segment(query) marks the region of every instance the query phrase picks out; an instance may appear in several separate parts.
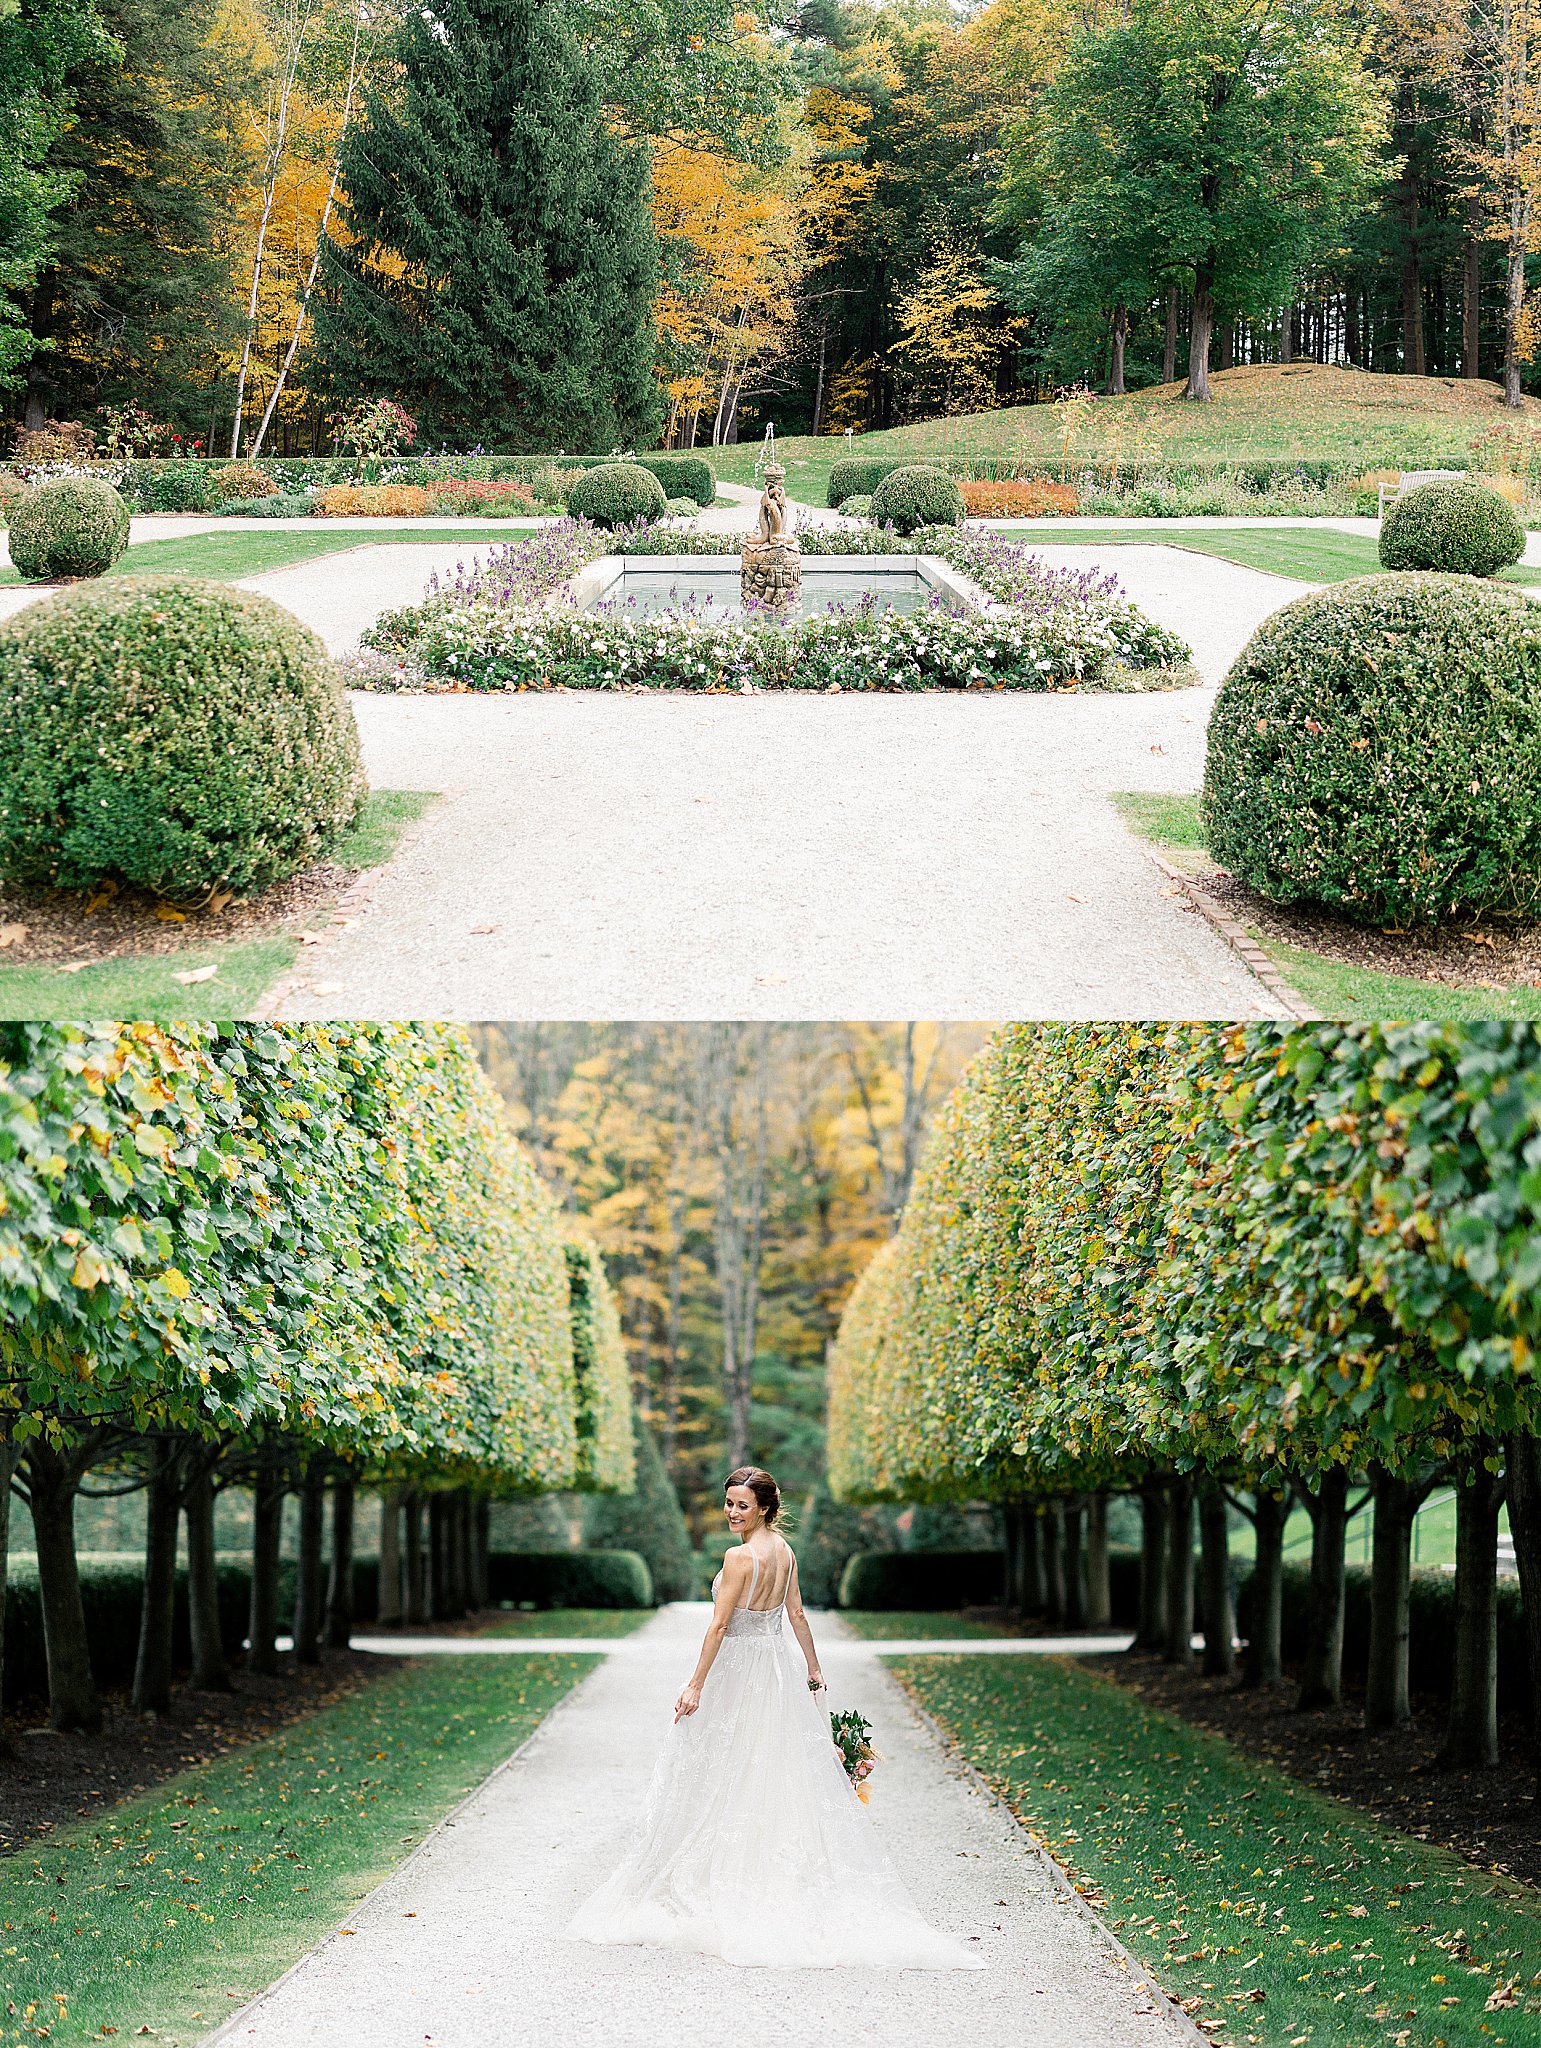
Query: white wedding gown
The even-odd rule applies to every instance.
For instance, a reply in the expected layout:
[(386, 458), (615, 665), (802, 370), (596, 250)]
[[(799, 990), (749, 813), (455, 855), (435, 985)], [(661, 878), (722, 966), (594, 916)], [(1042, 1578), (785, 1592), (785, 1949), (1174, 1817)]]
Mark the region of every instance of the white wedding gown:
[(774, 1606), (755, 1608), (760, 1562), (752, 1553), (753, 1577), (703, 1685), (699, 1709), (673, 1726), (657, 1763), (636, 1832), (621, 1865), (575, 1915), (568, 1936), (600, 1944), (639, 1945), (702, 1952), (743, 1966), (983, 1968), (983, 1960), (924, 1920), (879, 1844), (832, 1741), (826, 1695), (812, 1693), (781, 1627), (795, 1560)]

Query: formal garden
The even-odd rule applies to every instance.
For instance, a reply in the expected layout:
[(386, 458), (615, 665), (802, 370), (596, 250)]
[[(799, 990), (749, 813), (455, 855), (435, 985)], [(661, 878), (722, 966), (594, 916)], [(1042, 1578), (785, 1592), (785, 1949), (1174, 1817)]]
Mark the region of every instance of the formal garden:
[[(400, 1924), (399, 1891), (370, 1895), (484, 1779), (516, 1819), (595, 1761), (561, 1746), (562, 1717), (636, 1683), (677, 1681), (671, 1601), (702, 1600), (722, 1547), (712, 1495), (732, 1430), (783, 1469), (803, 1585), (826, 1656), (880, 1721), (871, 1809), (879, 1825), (914, 1768), (880, 1665), (1005, 1802), (1141, 1972), (1210, 2037), (1259, 2043), (1522, 2042), (1541, 1997), (1535, 1645), (1539, 1480), (1532, 1395), (1538, 1040), (1523, 1026), (1018, 1026), (955, 1040), (921, 1026), (845, 1039), (846, 1079), (830, 1074), (837, 1027), (638, 1027), (467, 1035), (446, 1026), (170, 1026), (6, 1027), (0, 1153), (9, 1406), (0, 1878), (16, 2039), (203, 2038), (334, 1929)], [(733, 1147), (767, 1145), (786, 1189), (755, 1223), (743, 1166), (676, 1163), (707, 1087)], [(744, 1366), (715, 1354), (737, 1314), (727, 1246), (766, 1291)], [(634, 1707), (593, 1737), (646, 1749), (652, 1721)], [(754, 1138), (754, 1090), (774, 1077), (774, 1133)], [(672, 1336), (649, 1307), (674, 1290), (684, 1319)], [(838, 1321), (826, 1382), (816, 1301)], [(927, 1833), (915, 1851), (945, 1862), (956, 1843)], [(813, 1266), (807, 1216), (832, 1226)], [(545, 1107), (510, 1136), (519, 1097)]]

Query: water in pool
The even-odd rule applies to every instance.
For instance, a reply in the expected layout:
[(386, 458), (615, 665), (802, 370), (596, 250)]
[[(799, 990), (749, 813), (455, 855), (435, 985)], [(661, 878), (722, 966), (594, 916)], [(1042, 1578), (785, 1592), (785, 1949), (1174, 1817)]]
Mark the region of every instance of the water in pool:
[[(728, 574), (627, 570), (590, 608), (596, 613), (644, 617), (686, 611), (710, 617), (737, 616), (742, 612), (737, 563)], [(904, 613), (920, 610), (932, 594), (916, 570), (822, 570), (803, 565), (800, 617), (809, 618), (835, 610), (849, 611), (870, 600), (878, 609)]]

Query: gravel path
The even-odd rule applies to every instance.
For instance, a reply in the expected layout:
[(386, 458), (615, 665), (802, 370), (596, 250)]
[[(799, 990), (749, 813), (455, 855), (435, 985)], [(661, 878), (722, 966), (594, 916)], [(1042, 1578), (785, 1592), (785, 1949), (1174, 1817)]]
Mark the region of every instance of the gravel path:
[(1267, 995), (1205, 922), (1173, 896), (1106, 794), (1124, 789), (1191, 790), (1200, 782), (1207, 692), (1150, 696), (612, 697), (603, 694), (356, 698), (369, 775), (376, 786), (447, 791), (348, 926), (302, 955), (303, 982), (282, 995), (278, 1016), (777, 1018), (1062, 1016), (1241, 1017), (1276, 1014)]
[(978, 1943), (990, 1967), (980, 1972), (739, 1970), (710, 1957), (569, 1943), (560, 1936), (569, 1914), (618, 1857), (708, 1610), (694, 1603), (664, 1610), (557, 1708), (528, 1745), (349, 1917), (350, 1936), (333, 1936), (212, 2039), (262, 2048), (502, 2048), (515, 2041), (574, 2048), (609, 2039), (637, 2048), (737, 2039), (879, 2048), (1007, 2048), (1156, 2048), (1177, 2038), (1171, 2022), (1048, 1874), (1008, 1814), (955, 1771), (882, 1670), (872, 1646), (831, 1640), (824, 1660), (836, 1705), (859, 1705), (873, 1720), (884, 1761), (874, 1782), (872, 1819), (923, 1910), (940, 1925)]
[[(361, 696), (354, 699), (372, 784), (444, 794), (353, 921), (304, 954), (299, 975), (272, 999), (279, 1016), (570, 1017), (1110, 1016), (1241, 1017), (1277, 1014), (1277, 1007), (1215, 933), (1167, 887), (1108, 800), (1113, 791), (1191, 791), (1200, 782), (1210, 688), (1149, 697), (919, 696)], [(1137, 604), (1190, 640), (1207, 685), (1216, 682), (1259, 621), (1309, 586), (1155, 544), (1104, 549), (1044, 545), (1045, 561), (1111, 569)], [(406, 544), (371, 546), (245, 580), (294, 611), (342, 653), (381, 609), (416, 601), (430, 576), (482, 551)], [(746, 524), (755, 493), (729, 485), (713, 522)], [(0, 611), (32, 595), (0, 591)]]

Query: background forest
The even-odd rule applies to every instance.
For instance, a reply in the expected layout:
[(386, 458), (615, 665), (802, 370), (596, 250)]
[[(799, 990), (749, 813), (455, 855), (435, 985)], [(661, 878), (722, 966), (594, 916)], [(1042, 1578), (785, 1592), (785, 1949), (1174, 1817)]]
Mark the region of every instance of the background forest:
[(609, 1024), (490, 1024), (478, 1032), (478, 1049), (545, 1181), (596, 1237), (616, 1292), (638, 1405), (651, 1425), (698, 1541), (719, 1512), (721, 1471), (748, 1458), (774, 1469), (790, 1497), (810, 1495), (824, 1472), (825, 1358), (852, 1283), (898, 1224), (932, 1113), (946, 1098), (985, 1032), (969, 1025)]
[[(935, 0), (758, 0), (451, 0), (431, 14), (388, 0), (0, 0), (0, 107), (13, 148), (0, 168), (0, 378), (17, 421), (88, 418), (99, 430), (130, 405), (173, 446), (278, 453), (328, 446), (337, 407), (383, 395), (407, 402), (449, 362), (470, 396), (523, 365), (520, 405), (480, 414), (492, 439), (548, 449), (611, 432), (688, 447), (780, 430), (832, 434), (1012, 404), (1082, 380), (1113, 391), (1177, 377), (1193, 344), (1217, 365), (1301, 358), (1451, 378), (1504, 375), (1512, 400), (1533, 374), (1541, 103), (1537, 0), (1139, 0), (1127, 8), (1033, 0), (950, 7)], [(546, 248), (532, 270), (531, 226), (555, 196), (569, 219), (604, 222), (598, 253)], [(515, 175), (484, 142), (491, 132), (537, 132)], [(452, 438), (470, 400), (428, 420)], [(581, 393), (599, 377), (606, 407), (586, 410)]]

